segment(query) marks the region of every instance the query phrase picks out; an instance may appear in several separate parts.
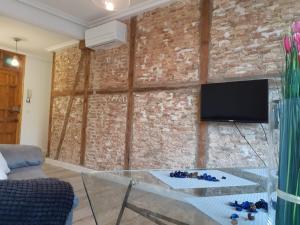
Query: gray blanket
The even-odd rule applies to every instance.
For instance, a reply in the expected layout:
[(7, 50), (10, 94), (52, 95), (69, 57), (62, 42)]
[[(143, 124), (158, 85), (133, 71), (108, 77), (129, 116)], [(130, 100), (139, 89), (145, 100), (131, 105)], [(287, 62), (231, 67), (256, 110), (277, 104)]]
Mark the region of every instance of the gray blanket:
[(74, 194), (72, 186), (69, 183), (50, 178), (45, 179), (23, 180), (18, 181), (16, 180), (10, 180), (0, 181), (0, 225), (64, 225), (73, 205)]

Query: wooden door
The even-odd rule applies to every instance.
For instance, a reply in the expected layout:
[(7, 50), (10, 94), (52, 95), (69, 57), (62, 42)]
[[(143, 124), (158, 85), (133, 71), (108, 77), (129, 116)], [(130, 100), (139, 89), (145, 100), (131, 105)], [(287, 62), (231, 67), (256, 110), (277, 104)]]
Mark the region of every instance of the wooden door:
[(0, 51), (0, 57), (1, 61), (0, 66), (0, 144), (18, 144), (20, 140), (21, 111), (22, 107), (23, 78), (24, 70), (24, 66), (25, 56), (21, 55), (18, 55), (18, 59), (20, 63), (20, 66), (16, 68), (10, 66), (9, 61), (13, 55), (13, 53), (1, 50)]

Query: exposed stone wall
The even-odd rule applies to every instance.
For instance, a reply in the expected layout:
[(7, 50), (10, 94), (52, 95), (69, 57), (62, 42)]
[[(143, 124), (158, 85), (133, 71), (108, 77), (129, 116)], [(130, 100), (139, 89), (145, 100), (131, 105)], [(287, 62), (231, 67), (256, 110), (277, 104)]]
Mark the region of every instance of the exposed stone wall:
[(197, 108), (199, 99), (199, 90), (185, 89), (177, 91), (162, 91), (142, 93), (136, 93), (134, 97), (135, 101), (133, 133), (133, 149), (131, 155), (131, 164), (132, 168), (173, 168), (188, 167), (192, 168), (195, 166), (197, 145)]
[[(280, 1), (266, 0), (254, 1), (225, 0), (221, 1), (214, 1), (214, 8), (212, 24), (211, 52), (209, 78), (210, 82), (219, 82), (238, 79), (252, 79), (262, 77), (267, 77), (272, 78), (280, 75), (283, 67), (283, 53), (281, 43), (283, 33), (287, 32), (293, 20), (300, 17), (300, 2), (292, 0)], [(208, 167), (215, 167), (219, 165), (222, 167), (244, 166), (262, 166), (262, 163), (251, 149), (232, 124), (228, 123), (209, 123), (208, 138)], [(237, 124), (253, 147), (264, 160), (267, 161), (269, 148), (260, 124)], [(278, 84), (271, 83), (270, 101), (281, 98), (278, 92)], [(264, 125), (267, 134), (268, 136), (268, 125)]]
[[(200, 33), (199, 29), (200, 15), (200, 1), (196, 0), (186, 0), (175, 4), (146, 13), (138, 17), (137, 21), (136, 54), (136, 62), (134, 82), (134, 87), (164, 86), (199, 81), (199, 55)], [(197, 149), (197, 107), (199, 100), (199, 90), (181, 89), (183, 90), (146, 92), (134, 94), (133, 148), (131, 153), (130, 160), (132, 168), (151, 168), (194, 167), (196, 159)]]
[[(199, 81), (199, 36), (200, 5), (198, 0), (187, 0), (140, 15), (137, 20), (136, 49), (136, 58), (134, 82), (134, 87), (157, 86), (164, 86), (178, 84), (185, 82)], [(130, 155), (131, 168), (194, 167), (197, 150), (197, 108), (199, 104), (199, 90), (195, 89), (179, 89), (181, 90), (134, 93), (133, 142), (132, 151)], [(124, 165), (125, 140), (127, 108), (128, 75), (129, 53), (129, 43), (116, 48), (108, 50), (99, 50), (92, 53), (91, 64), (91, 75), (90, 90), (121, 90), (124, 94), (97, 94), (93, 92), (89, 96), (89, 104), (87, 130), (86, 159), (85, 166), (100, 170), (122, 169)], [(76, 47), (59, 52), (56, 57), (56, 69), (54, 87), (55, 91), (71, 90), (80, 57), (80, 51)], [(78, 149), (81, 143), (67, 138), (69, 133), (77, 137), (80, 132), (82, 114), (72, 111), (73, 121), (69, 124), (60, 159), (66, 161), (78, 164), (79, 160)], [(51, 156), (54, 156), (62, 124), (68, 97), (59, 97), (60, 101), (54, 102)], [(69, 152), (72, 156), (65, 154), (65, 146), (70, 146)], [(81, 79), (78, 90), (82, 90), (83, 79)], [(79, 107), (82, 113), (82, 105), (75, 104)]]
[[(76, 97), (73, 103), (64, 141), (62, 145), (61, 152), (59, 159), (60, 160), (76, 164), (79, 164), (80, 156), (81, 131), (82, 117), (82, 107), (83, 109), (82, 103), (83, 97)], [(68, 102), (70, 97), (58, 97), (54, 99), (53, 105), (52, 122), (51, 135), (52, 133), (51, 140), (51, 146), (50, 157), (54, 158), (56, 153), (57, 147), (60, 139)]]
[[(209, 77), (210, 82), (277, 76), (282, 70), (281, 35), (286, 29), (291, 21), (300, 15), (300, 2), (293, 0), (261, 1), (215, 0), (212, 21), (211, 46)], [(134, 81), (134, 87), (165, 87), (169, 85), (187, 84), (199, 82), (199, 56), (200, 32), (199, 27), (200, 19), (199, 0), (184, 0), (171, 5), (147, 12), (138, 16), (137, 23)], [(133, 137), (133, 147), (130, 156), (131, 168), (143, 168), (194, 167), (197, 155), (198, 137), (198, 125), (199, 89), (184, 88), (183, 89), (134, 92)], [(128, 43), (115, 49), (92, 52), (90, 90), (121, 90), (117, 94), (97, 94), (93, 92), (89, 96), (89, 108), (87, 130), (86, 162), (85, 166), (99, 170), (122, 169), (124, 164), (125, 139), (127, 106), (129, 47)], [(209, 123), (207, 142), (207, 167), (253, 166), (262, 165), (260, 161), (231, 124), (226, 123)], [(71, 90), (80, 57), (80, 50), (76, 47), (57, 52), (54, 91)], [(80, 133), (82, 113), (82, 97), (76, 97), (60, 159), (75, 164), (79, 164)], [(239, 128), (262, 158), (266, 159), (267, 144), (261, 126), (252, 124), (238, 124)], [(51, 156), (54, 156), (59, 137), (67, 102), (70, 97), (56, 97), (53, 106), (53, 114)], [(78, 91), (83, 89), (83, 75), (82, 73)], [(279, 98), (272, 89), (271, 99)], [(269, 127), (264, 126), (267, 133)]]
[[(74, 100), (64, 140), (61, 148), (61, 152), (59, 159), (70, 163), (79, 164), (80, 156), (81, 133), (82, 113), (83, 105), (82, 107), (83, 100), (83, 96), (77, 96)], [(77, 46), (76, 46), (56, 53), (55, 62), (55, 73), (53, 87), (54, 92), (60, 92), (71, 91), (73, 87), (81, 56), (81, 52)], [(63, 123), (67, 109), (68, 102), (70, 98), (69, 96), (62, 96), (58, 97), (54, 97), (53, 102), (52, 122), (51, 131), (50, 157), (54, 158), (55, 156), (62, 132)], [(80, 70), (80, 82), (78, 83), (77, 90), (83, 90), (84, 78), (83, 70)]]
[[(54, 91), (70, 91), (72, 90), (76, 75), (78, 69), (81, 56), (81, 52), (79, 48), (77, 47), (72, 47), (61, 51), (60, 51), (56, 53), (55, 62), (55, 66), (54, 87)], [(84, 76), (83, 71), (80, 71), (80, 82), (78, 83), (77, 90), (83, 90), (84, 78)]]
[(137, 39), (135, 81), (135, 86), (143, 86), (156, 85), (160, 86), (166, 84), (199, 80), (199, 50), (200, 36), (199, 32), (200, 12), (200, 1), (196, 0), (187, 0), (171, 5), (173, 6), (163, 8), (146, 13), (138, 17), (137, 30)]
[(248, 0), (244, 1), (238, 0), (223, 0), (221, 1), (214, 1), (214, 7), (212, 23), (211, 37), (211, 55), (209, 76), (210, 80), (220, 80), (239, 77), (255, 77), (271, 75), (276, 75), (282, 70), (283, 54), (281, 45), (282, 33), (287, 32), (292, 21), (300, 17), (300, 1), (294, 0), (264, 0), (254, 1)]
[(92, 81), (90, 84), (90, 89), (96, 90), (99, 89), (126, 89), (128, 86), (128, 62), (129, 48), (128, 43), (116, 48), (105, 50), (101, 50), (92, 53), (91, 69), (92, 73), (91, 78), (92, 76)]
[(93, 168), (99, 170), (105, 170), (124, 169), (124, 163), (125, 138), (126, 126), (127, 100), (127, 94), (119, 94), (109, 95), (91, 95), (89, 99), (89, 111), (88, 116), (86, 156), (86, 167)]

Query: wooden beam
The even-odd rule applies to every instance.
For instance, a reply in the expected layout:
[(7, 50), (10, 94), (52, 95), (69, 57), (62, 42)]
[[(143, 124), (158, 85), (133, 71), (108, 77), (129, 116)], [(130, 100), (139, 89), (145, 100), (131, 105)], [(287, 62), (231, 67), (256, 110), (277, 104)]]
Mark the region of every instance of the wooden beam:
[(54, 98), (53, 94), (54, 90), (55, 72), (56, 68), (55, 57), (56, 59), (56, 54), (54, 51), (53, 55), (52, 66), (52, 72), (51, 85), (51, 89), (50, 106), (49, 119), (48, 136), (48, 141), (46, 157), (48, 157), (50, 156), (51, 144), (51, 140), (52, 132), (51, 134), (52, 128), (52, 124), (53, 106), (53, 102)]
[(20, 105), (20, 111), (18, 115), (18, 121), (16, 135), (16, 144), (20, 144), (21, 132), (22, 117), (23, 111), (23, 102), (24, 84), (25, 70), (26, 60), (26, 56), (24, 55), (19, 55), (20, 62), (19, 77), (19, 85), (17, 85), (16, 89), (18, 93), (18, 105)]
[[(202, 84), (195, 82), (185, 82), (187, 83), (174, 84), (170, 84), (162, 86), (163, 85), (145, 86), (137, 87), (133, 87), (133, 92), (139, 92), (158, 91), (162, 91), (175, 90), (191, 88), (200, 88)], [(88, 95), (97, 94), (119, 94), (128, 93), (129, 89), (127, 88), (112, 88), (110, 89), (97, 89), (92, 91), (90, 90), (88, 91)], [(54, 97), (71, 96), (72, 94), (72, 90), (68, 91), (54, 91), (53, 95)], [(75, 95), (78, 96), (83, 96), (84, 94), (84, 90), (76, 90)]]
[(187, 82), (189, 83), (173, 84), (168, 85), (160, 86), (162, 85), (158, 86), (157, 85), (153, 86), (137, 87), (133, 88), (134, 92), (140, 92), (157, 91), (162, 91), (177, 90), (191, 88), (200, 88), (201, 86), (201, 84), (196, 82)]
[(91, 58), (91, 51), (88, 49), (86, 49), (82, 50), (86, 52), (85, 66), (85, 70), (84, 75), (85, 73), (84, 88), (83, 106), (82, 119), (81, 139), (80, 158), (80, 165), (82, 165), (83, 166), (85, 162), (86, 142), (86, 132), (88, 116), (88, 110), (89, 84), (90, 75), (91, 71), (90, 72)]
[(78, 46), (80, 50), (82, 50), (86, 49), (85, 40), (80, 40), (79, 42), (79, 46)]
[[(73, 92), (71, 91), (73, 90), (67, 90), (63, 91), (53, 91), (53, 97), (62, 97), (71, 96)], [(84, 91), (80, 90), (76, 90), (74, 94), (76, 96), (80, 96), (84, 95)]]
[(59, 142), (56, 153), (55, 157), (56, 161), (59, 157), (66, 132), (66, 130), (71, 112), (72, 107), (74, 99), (75, 99), (76, 88), (79, 82), (80, 78), (80, 72), (83, 66), (85, 56), (85, 52), (84, 51), (81, 55), (81, 56), (77, 72), (76, 74), (74, 83), (72, 89), (72, 93), (69, 100), (67, 107), (66, 115), (65, 116), (63, 125)]
[(130, 169), (130, 154), (132, 147), (132, 133), (133, 123), (134, 103), (133, 88), (134, 82), (135, 60), (135, 53), (136, 45), (135, 47), (136, 37), (136, 33), (137, 19), (138, 18), (134, 17), (130, 19), (130, 34), (129, 55), (129, 62), (128, 83), (128, 87), (127, 108), (126, 129), (125, 141), (125, 145), (124, 164), (124, 169), (126, 170)]
[(212, 19), (213, 4), (213, 0), (202, 0), (200, 8), (201, 6), (200, 32), (201, 35), (200, 40), (201, 41), (200, 46), (200, 80), (201, 84), (203, 84), (207, 83), (208, 78), (209, 62), (209, 56), (210, 44), (211, 34), (210, 36)]
[[(209, 74), (209, 61), (210, 39), (211, 39), (210, 35), (212, 18), (213, 4), (213, 0), (201, 0), (200, 7), (200, 15), (201, 13), (199, 30), (200, 32), (200, 66), (200, 83), (203, 84), (207, 83)], [(198, 168), (206, 166), (206, 149), (207, 137), (208, 127), (206, 122), (200, 121), (201, 103), (199, 99), (198, 112), (198, 137), (199, 135), (198, 142), (198, 151), (196, 163)]]
[[(88, 90), (88, 95), (99, 94), (123, 94), (128, 92), (128, 89), (124, 89), (120, 88), (121, 89), (110, 89)], [(53, 96), (56, 97), (61, 97), (70, 96), (72, 95), (72, 91), (54, 91)], [(75, 93), (76, 96), (83, 96), (84, 94), (84, 90), (77, 90)]]

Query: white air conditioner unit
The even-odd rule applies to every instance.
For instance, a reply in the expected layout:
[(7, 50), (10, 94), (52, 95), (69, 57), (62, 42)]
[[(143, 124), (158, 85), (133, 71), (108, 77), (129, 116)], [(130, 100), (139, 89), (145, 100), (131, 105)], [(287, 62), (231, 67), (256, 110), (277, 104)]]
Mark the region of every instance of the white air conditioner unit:
[(98, 49), (107, 49), (117, 47), (127, 42), (127, 25), (116, 20), (111, 22), (89, 29), (85, 31), (85, 41), (86, 47), (97, 50)]

